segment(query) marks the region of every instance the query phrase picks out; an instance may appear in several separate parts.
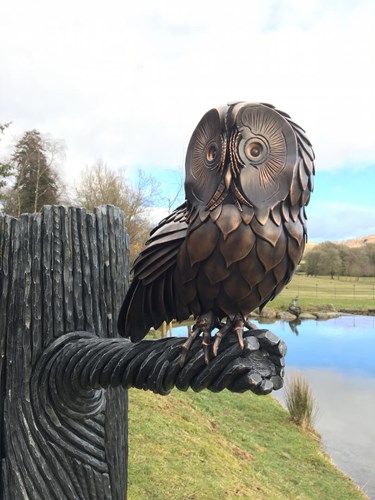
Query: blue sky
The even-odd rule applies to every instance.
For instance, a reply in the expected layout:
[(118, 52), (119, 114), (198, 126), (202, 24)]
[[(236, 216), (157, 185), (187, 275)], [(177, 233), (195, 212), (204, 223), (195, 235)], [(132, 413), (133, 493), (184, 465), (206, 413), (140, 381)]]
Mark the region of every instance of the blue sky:
[(230, 3), (218, 0), (180, 2), (165, 0), (127, 2), (115, 0), (105, 3), (98, 0), (67, 0), (59, 3), (48, 0), (15, 0), (0, 4), (0, 122), (13, 122), (0, 144), (0, 158), (7, 156), (11, 144), (26, 130), (35, 128), (65, 142), (67, 150), (61, 173), (68, 186), (74, 186), (85, 168), (100, 158), (114, 169), (125, 169), (129, 177), (134, 177), (138, 166), (151, 173), (160, 181), (163, 194), (153, 214), (163, 216), (164, 199), (173, 197), (183, 170), (185, 153), (191, 134), (200, 118), (208, 109), (235, 100), (271, 103), (290, 114), (306, 131), (315, 149), (317, 175), (315, 192), (308, 210), (311, 241), (340, 240), (375, 233), (375, 204), (373, 195), (375, 176), (375, 137), (373, 124), (375, 113), (375, 32), (373, 26), (375, 3), (371, 0), (240, 0)]
[(366, 168), (356, 168), (348, 166), (337, 170), (329, 171), (318, 171), (316, 178), (316, 188), (319, 198), (326, 200), (331, 200), (342, 201), (346, 200), (361, 206), (375, 206), (375, 164)]
[[(375, 234), (375, 164), (361, 167), (346, 166), (332, 170), (318, 170), (315, 179), (315, 189), (309, 205), (306, 210), (308, 217), (309, 241), (319, 242), (328, 240), (337, 241)], [(144, 168), (149, 174), (154, 176), (160, 184), (161, 192), (161, 198), (156, 202), (157, 207), (161, 208), (160, 217), (164, 216), (165, 199), (174, 199), (183, 180), (183, 169), (164, 169), (160, 167)], [(185, 195), (182, 188), (174, 206), (183, 201)], [(159, 212), (155, 211), (158, 219)]]
[(315, 191), (307, 210), (309, 222), (309, 240), (318, 242), (328, 240), (333, 241), (342, 240), (375, 234), (375, 164), (361, 167), (345, 165), (341, 168), (330, 171), (317, 171), (315, 182)]

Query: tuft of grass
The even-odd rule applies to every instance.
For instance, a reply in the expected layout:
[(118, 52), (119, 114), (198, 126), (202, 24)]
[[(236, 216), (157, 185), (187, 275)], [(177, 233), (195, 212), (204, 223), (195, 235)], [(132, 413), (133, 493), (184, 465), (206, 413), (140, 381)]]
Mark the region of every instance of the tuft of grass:
[(297, 374), (291, 379), (286, 381), (285, 390), (284, 390), (286, 406), (290, 416), (290, 419), (304, 430), (309, 431), (313, 430), (314, 419), (316, 414), (315, 403), (310, 387), (306, 379), (301, 374)]

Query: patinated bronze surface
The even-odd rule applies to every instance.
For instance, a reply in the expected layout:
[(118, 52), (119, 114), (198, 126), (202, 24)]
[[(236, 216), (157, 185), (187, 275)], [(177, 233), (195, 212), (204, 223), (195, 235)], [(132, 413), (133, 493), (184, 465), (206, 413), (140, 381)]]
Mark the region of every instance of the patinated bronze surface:
[[(133, 282), (127, 294), (120, 313), (118, 325), (120, 333), (137, 342), (143, 338), (151, 327), (159, 327), (163, 321), (184, 320), (193, 314), (198, 320), (191, 339), (183, 345), (187, 352), (193, 339), (203, 332), (203, 343), (207, 363), (211, 352), (209, 348), (211, 330), (218, 327), (212, 351), (215, 356), (222, 337), (229, 332), (235, 332), (242, 347), (242, 331), (248, 314), (258, 307), (262, 307), (279, 293), (290, 280), (302, 256), (307, 235), (305, 209), (313, 189), (314, 153), (303, 129), (294, 123), (287, 114), (268, 104), (251, 104), (241, 102), (210, 110), (205, 114), (197, 126), (189, 143), (186, 159), (185, 202), (153, 230), (145, 248), (135, 262)], [(227, 317), (226, 324), (220, 322)]]

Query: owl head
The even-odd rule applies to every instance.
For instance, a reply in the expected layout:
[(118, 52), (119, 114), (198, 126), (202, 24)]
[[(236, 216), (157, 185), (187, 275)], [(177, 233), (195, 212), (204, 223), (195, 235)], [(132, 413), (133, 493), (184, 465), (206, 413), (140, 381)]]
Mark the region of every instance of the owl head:
[(194, 131), (189, 144), (186, 157), (186, 173), (185, 188), (187, 200), (195, 206), (209, 210), (217, 206), (217, 202), (230, 202), (231, 197), (235, 199), (237, 204), (244, 203), (255, 208), (272, 208), (290, 196), (297, 203), (303, 195), (303, 204), (307, 203), (309, 195), (313, 188), (312, 177), (314, 170), (313, 162), (314, 156), (311, 145), (302, 129), (292, 121), (289, 116), (268, 104), (239, 102), (223, 107), (211, 109), (202, 118)]

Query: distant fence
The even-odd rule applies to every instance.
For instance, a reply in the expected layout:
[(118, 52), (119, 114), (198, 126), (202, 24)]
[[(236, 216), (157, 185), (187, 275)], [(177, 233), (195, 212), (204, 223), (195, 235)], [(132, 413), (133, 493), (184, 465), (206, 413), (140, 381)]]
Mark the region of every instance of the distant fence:
[(311, 302), (320, 301), (328, 303), (337, 300), (344, 300), (345, 302), (356, 301), (363, 301), (369, 305), (373, 302), (375, 308), (375, 278), (356, 278), (342, 277), (332, 279), (326, 276), (316, 277), (309, 277), (302, 275), (296, 275), (288, 286), (283, 291), (280, 296), (281, 299), (291, 299), (297, 297), (306, 301), (311, 300)]

